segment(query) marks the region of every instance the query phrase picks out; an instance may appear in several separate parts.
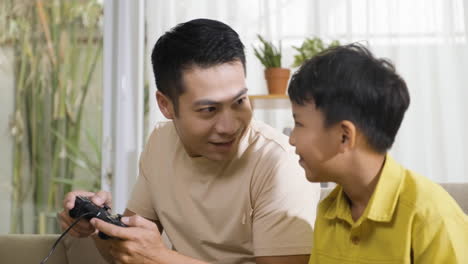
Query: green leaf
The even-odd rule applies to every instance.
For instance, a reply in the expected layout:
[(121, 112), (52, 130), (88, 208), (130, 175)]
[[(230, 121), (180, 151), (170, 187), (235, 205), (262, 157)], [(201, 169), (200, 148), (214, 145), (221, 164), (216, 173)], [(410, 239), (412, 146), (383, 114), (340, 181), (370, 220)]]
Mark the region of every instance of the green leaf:
[(258, 48), (258, 49), (253, 46), (255, 56), (257, 57), (265, 68), (268, 68), (281, 67), (281, 59), (282, 55), (281, 42), (279, 44), (279, 48), (278, 48), (271, 42), (266, 41), (262, 36), (258, 35), (257, 36), (258, 38), (262, 45), (262, 46)]
[(326, 50), (326, 49), (340, 45), (339, 41), (337, 40), (332, 41), (328, 46), (323, 42), (323, 40), (317, 37), (312, 38), (306, 38), (300, 47), (292, 46), (299, 54), (294, 55), (294, 62), (291, 67), (297, 67), (302, 65), (305, 61)]

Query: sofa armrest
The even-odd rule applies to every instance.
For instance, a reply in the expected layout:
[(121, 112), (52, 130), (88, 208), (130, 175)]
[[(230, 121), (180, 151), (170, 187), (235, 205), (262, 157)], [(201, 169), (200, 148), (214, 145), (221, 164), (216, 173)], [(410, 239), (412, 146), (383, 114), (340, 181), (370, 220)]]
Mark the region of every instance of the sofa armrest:
[(77, 238), (69, 236), (65, 236), (63, 243), (65, 247), (66, 255), (68, 259), (68, 264), (80, 264), (84, 263), (103, 264), (108, 264), (101, 255), (95, 246), (95, 244), (92, 238)]
[[(59, 237), (59, 235), (45, 235), (23, 234), (17, 235), (0, 235), (0, 263), (16, 263), (27, 264), (31, 263), (36, 264), (40, 263), (49, 253), (54, 243)], [(47, 264), (79, 264), (83, 263), (104, 264), (108, 264), (101, 256), (95, 246), (94, 241), (90, 238), (75, 238), (67, 235), (60, 241), (55, 250), (46, 263)]]
[[(0, 235), (0, 262), (3, 263), (40, 263), (48, 254), (59, 235)], [(64, 247), (63, 243), (59, 243), (47, 262), (47, 264), (68, 264), (65, 247)]]

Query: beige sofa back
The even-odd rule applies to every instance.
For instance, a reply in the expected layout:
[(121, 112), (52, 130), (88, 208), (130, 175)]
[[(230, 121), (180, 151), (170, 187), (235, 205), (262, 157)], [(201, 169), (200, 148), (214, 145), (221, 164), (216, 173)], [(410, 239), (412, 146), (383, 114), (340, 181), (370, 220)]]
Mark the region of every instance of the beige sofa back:
[(454, 199), (459, 205), (464, 212), (468, 215), (468, 182), (466, 183), (442, 183), (440, 184)]

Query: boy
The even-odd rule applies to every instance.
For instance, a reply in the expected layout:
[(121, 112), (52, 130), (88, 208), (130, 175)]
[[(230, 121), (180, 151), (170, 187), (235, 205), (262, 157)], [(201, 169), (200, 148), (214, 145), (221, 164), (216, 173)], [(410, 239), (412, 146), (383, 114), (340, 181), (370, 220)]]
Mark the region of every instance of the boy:
[(301, 157), (299, 162), (305, 170), (307, 179), (312, 182), (334, 182), (339, 185), (319, 204), (315, 225), (314, 240), (310, 263), (468, 263), (468, 219), (453, 199), (440, 186), (417, 174), (402, 167), (387, 153), (393, 142), (410, 102), (409, 94), (404, 80), (398, 75), (390, 62), (376, 58), (362, 45), (352, 44), (328, 50), (306, 62), (292, 78), (288, 92), (291, 100), (295, 126), (290, 138), (290, 144), (296, 147), (296, 153)]

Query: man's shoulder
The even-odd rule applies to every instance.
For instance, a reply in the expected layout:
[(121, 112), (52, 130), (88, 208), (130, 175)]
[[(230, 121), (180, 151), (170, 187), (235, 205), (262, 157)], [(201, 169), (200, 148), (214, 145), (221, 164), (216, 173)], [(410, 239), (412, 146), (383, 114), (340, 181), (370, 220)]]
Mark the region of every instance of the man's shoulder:
[(257, 148), (261, 148), (270, 152), (279, 153), (291, 153), (294, 149), (289, 143), (289, 138), (279, 130), (272, 127), (260, 121), (256, 120), (252, 120), (251, 125), (251, 129), (250, 142)]
[(302, 184), (307, 181), (304, 175), (304, 171), (298, 162), (299, 158), (295, 153), (295, 149), (288, 142), (288, 137), (276, 129), (259, 121), (252, 122), (249, 134), (249, 146), (244, 156), (243, 160), (247, 160), (251, 164), (255, 165), (251, 168), (255, 168), (254, 178), (260, 182), (272, 180), (272, 177), (287, 179), (292, 182), (291, 175), (294, 175), (294, 180), (300, 179), (299, 180)]
[(175, 128), (172, 121), (161, 121), (156, 124), (153, 129), (148, 139), (147, 144), (147, 145), (157, 141), (161, 141), (166, 142), (169, 140), (173, 140), (177, 139), (177, 134), (175, 130)]
[(163, 153), (165, 152), (160, 150), (167, 150), (173, 148), (178, 141), (178, 137), (174, 126), (172, 121), (162, 121), (164, 122), (159, 122), (155, 125), (153, 130), (150, 135), (145, 146), (143, 155), (149, 156), (153, 156), (158, 153)]

